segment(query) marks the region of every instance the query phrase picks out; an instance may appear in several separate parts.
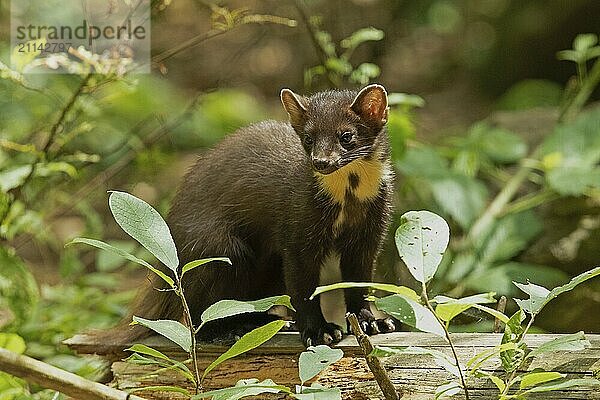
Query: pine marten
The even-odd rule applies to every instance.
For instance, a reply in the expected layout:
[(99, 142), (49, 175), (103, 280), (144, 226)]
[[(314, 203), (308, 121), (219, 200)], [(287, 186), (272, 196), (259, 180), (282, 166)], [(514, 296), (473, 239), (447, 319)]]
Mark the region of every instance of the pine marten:
[[(288, 293), (296, 310), (296, 323), (305, 345), (330, 344), (342, 339), (342, 328), (325, 320), (318, 299), (308, 299), (318, 285), (321, 266), (329, 255), (338, 253), (343, 281), (370, 281), (375, 261), (390, 219), (394, 175), (390, 160), (386, 123), (388, 114), (387, 94), (383, 86), (372, 84), (359, 91), (335, 90), (317, 93), (309, 97), (300, 96), (287, 89), (281, 90), (281, 101), (289, 116), (289, 122), (263, 121), (241, 129), (201, 156), (185, 177), (174, 199), (167, 221), (178, 249), (181, 265), (196, 259), (217, 256), (229, 257), (233, 265), (210, 265), (197, 268), (185, 275), (184, 289), (195, 323), (199, 324), (202, 311), (221, 299), (249, 300)], [(182, 319), (181, 303), (172, 292), (156, 290), (165, 287), (157, 277), (140, 296), (132, 310), (134, 315), (150, 319)], [(345, 294), (347, 312), (356, 313), (364, 329), (370, 334), (394, 330), (393, 320), (375, 320), (365, 299), (366, 290), (350, 289)], [(200, 331), (201, 339), (209, 340), (237, 328), (249, 329), (272, 317), (265, 314), (233, 317), (228, 321), (214, 321)], [(138, 339), (149, 332), (138, 325), (122, 331), (128, 341)]]

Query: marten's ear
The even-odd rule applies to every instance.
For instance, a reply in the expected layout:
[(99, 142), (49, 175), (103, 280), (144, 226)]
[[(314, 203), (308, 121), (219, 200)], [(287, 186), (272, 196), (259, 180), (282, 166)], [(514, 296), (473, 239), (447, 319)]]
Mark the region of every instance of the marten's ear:
[(373, 84), (367, 86), (360, 91), (352, 103), (351, 108), (361, 119), (369, 124), (372, 128), (380, 129), (387, 123), (388, 113), (388, 107), (387, 92), (383, 86), (377, 84)]
[(306, 116), (306, 98), (299, 96), (289, 89), (285, 88), (281, 90), (280, 97), (284, 108), (289, 116), (291, 125), (297, 130), (301, 129), (305, 122)]

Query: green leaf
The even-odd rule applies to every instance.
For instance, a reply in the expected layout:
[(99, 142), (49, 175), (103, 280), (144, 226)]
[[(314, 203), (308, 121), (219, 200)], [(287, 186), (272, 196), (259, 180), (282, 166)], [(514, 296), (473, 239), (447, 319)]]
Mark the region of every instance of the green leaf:
[(209, 306), (202, 314), (201, 317), (202, 322), (200, 326), (201, 327), (208, 322), (211, 321), (245, 313), (261, 312), (265, 312), (274, 306), (278, 305), (287, 307), (291, 310), (295, 311), (290, 301), (290, 297), (287, 295), (280, 295), (253, 301), (222, 300)]
[(379, 67), (375, 64), (371, 63), (362, 63), (353, 71), (350, 76), (350, 80), (357, 83), (361, 85), (365, 85), (369, 83), (373, 79), (379, 76), (381, 72)]
[(429, 211), (411, 211), (402, 215), (401, 220), (401, 224), (395, 234), (395, 240), (398, 251), (402, 259), (415, 279), (422, 283), (428, 282), (434, 275), (441, 261), (443, 254), (447, 247), (449, 240), (449, 227), (445, 220), (439, 216)]
[(21, 185), (29, 174), (31, 173), (32, 167), (31, 165), (23, 165), (21, 166), (16, 166), (4, 171), (0, 171), (0, 190), (6, 193), (10, 190), (15, 188)]
[(291, 396), (296, 399), (303, 400), (341, 400), (341, 392), (339, 388), (328, 388), (321, 385), (317, 383), (313, 383), (310, 387), (296, 386), (296, 394), (292, 394)]
[(534, 315), (540, 312), (543, 307), (550, 301), (563, 293), (571, 290), (578, 285), (588, 280), (600, 275), (600, 266), (585, 272), (572, 278), (570, 282), (562, 286), (557, 287), (549, 291), (544, 287), (532, 284), (523, 285), (521, 284), (515, 283), (516, 286), (530, 296), (530, 298), (526, 300), (515, 299), (519, 305), (529, 312)]
[[(522, 323), (525, 318), (525, 312), (520, 308), (509, 320), (505, 325), (505, 328), (502, 339), (502, 345), (509, 344), (509, 343), (516, 344), (521, 340), (524, 330)], [(521, 343), (518, 348), (508, 345), (511, 348), (501, 351), (500, 356), (502, 366), (506, 373), (514, 371), (521, 363), (525, 355), (526, 346)]]
[(299, 371), (299, 375), (302, 385), (307, 381), (318, 375), (318, 374), (329, 366), (340, 360), (343, 356), (343, 351), (339, 349), (333, 349), (325, 345), (320, 345), (318, 346), (314, 346), (308, 347), (308, 349), (300, 354), (298, 363)]
[(518, 82), (509, 88), (501, 97), (497, 103), (497, 108), (502, 110), (511, 111), (521, 111), (535, 108), (546, 107), (559, 107), (563, 90), (560, 85), (553, 81), (537, 79), (527, 79)]
[(40, 163), (36, 165), (35, 171), (35, 175), (41, 177), (46, 177), (51, 175), (55, 173), (63, 173), (71, 177), (77, 177), (77, 169), (72, 165), (66, 162), (51, 162), (49, 163)]
[(522, 376), (520, 384), (520, 389), (524, 389), (532, 386), (536, 386), (544, 383), (565, 377), (567, 375), (557, 372), (531, 372), (533, 373), (528, 373)]
[(282, 320), (277, 320), (255, 329), (243, 336), (232, 346), (224, 353), (221, 355), (206, 368), (203, 374), (202, 379), (211, 371), (223, 362), (246, 352), (259, 346), (271, 338), (285, 326), (286, 322)]
[(455, 299), (444, 296), (437, 296), (432, 299), (433, 302), (438, 303), (435, 310), (437, 316), (444, 321), (450, 321), (455, 317), (461, 313), (472, 307), (488, 313), (504, 322), (508, 322), (508, 317), (499, 311), (483, 306), (480, 304), (495, 303), (494, 292), (489, 292), (487, 293), (469, 296), (459, 299)]
[(455, 361), (448, 355), (438, 350), (419, 347), (415, 346), (403, 347), (394, 347), (376, 346), (372, 352), (371, 355), (378, 357), (388, 357), (394, 355), (400, 354), (423, 355), (429, 355), (433, 357), (436, 364), (457, 377), (460, 377), (460, 373)]
[(478, 122), (471, 129), (469, 135), (472, 140), (473, 145), (490, 159), (495, 162), (503, 164), (516, 162), (527, 155), (527, 145), (523, 139), (518, 135), (506, 129), (497, 127), (493, 127), (485, 122)]
[(461, 175), (455, 174), (444, 178), (431, 181), (431, 186), (435, 200), (439, 207), (453, 218), (464, 229), (468, 228), (478, 215), (480, 215), (485, 207), (488, 196), (487, 188), (480, 182), (476, 179)]
[(378, 299), (375, 302), (376, 307), (381, 311), (385, 312), (404, 323), (415, 328), (425, 332), (433, 333), (439, 336), (445, 337), (445, 332), (436, 318), (431, 311), (415, 301), (407, 297), (397, 294)]
[(170, 361), (169, 357), (168, 357), (161, 352), (148, 346), (141, 344), (136, 344), (124, 350), (125, 351), (135, 352), (141, 354), (147, 355), (160, 359), (167, 361)]
[(192, 396), (192, 400), (211, 398), (214, 400), (235, 400), (249, 396), (256, 396), (265, 393), (277, 393), (282, 392), (290, 394), (291, 392), (287, 387), (275, 384), (270, 378), (260, 382), (257, 379), (239, 380), (235, 386), (223, 389), (220, 389), (202, 393)]
[(367, 41), (377, 41), (382, 40), (385, 35), (383, 31), (372, 27), (363, 28), (356, 31), (350, 36), (347, 38), (342, 40), (340, 44), (342, 48), (348, 49), (352, 49), (357, 47), (361, 44)]
[(472, 374), (484, 374), (485, 372), (479, 370), (483, 363), (491, 358), (504, 352), (510, 350), (517, 350), (517, 344), (512, 342), (508, 342), (495, 347), (481, 352), (477, 354), (469, 360), (467, 361), (466, 366), (470, 369)]
[(584, 194), (588, 189), (595, 188), (600, 188), (600, 168), (591, 168), (588, 166), (563, 166), (565, 167), (556, 168), (549, 171), (546, 176), (547, 181), (549, 186), (561, 195), (568, 196), (578, 196)]
[(394, 106), (399, 105), (413, 107), (424, 107), (425, 103), (424, 99), (418, 95), (402, 93), (395, 92), (388, 94), (388, 102), (389, 106)]
[(32, 322), (36, 312), (40, 297), (39, 290), (36, 280), (29, 269), (19, 257), (9, 251), (8, 247), (0, 245), (0, 307), (6, 319), (3, 321), (4, 325), (0, 326), (0, 330), (17, 330), (29, 322)]
[(164, 337), (170, 340), (181, 347), (184, 351), (189, 352), (191, 351), (192, 342), (189, 329), (178, 321), (170, 320), (148, 320), (137, 316), (133, 316), (133, 323), (136, 323), (146, 327), (154, 331)]
[(26, 349), (26, 344), (23, 338), (17, 334), (11, 333), (4, 333), (0, 332), (0, 348), (2, 348), (18, 354), (23, 354)]
[(584, 332), (582, 331), (572, 334), (564, 335), (542, 344), (538, 347), (532, 350), (527, 356), (527, 358), (532, 358), (545, 353), (555, 351), (580, 351), (585, 349), (591, 347), (591, 343), (585, 339)]
[(462, 388), (459, 383), (455, 382), (448, 382), (437, 387), (435, 394), (435, 400), (441, 399), (455, 395), (461, 392)]
[(185, 389), (180, 387), (163, 385), (156, 385), (154, 386), (148, 386), (130, 389), (127, 392), (132, 393), (142, 391), (166, 392), (171, 392), (180, 393), (184, 395), (189, 397), (190, 393)]
[(133, 262), (143, 266), (147, 268), (156, 274), (172, 287), (174, 287), (174, 283), (173, 279), (168, 276), (161, 271), (154, 267), (144, 260), (137, 257), (123, 250), (98, 240), (85, 238), (75, 238), (70, 242), (65, 245), (66, 246), (79, 243), (90, 245), (94, 247), (104, 250), (109, 251), (126, 259)]
[(573, 42), (573, 49), (579, 52), (585, 51), (594, 46), (598, 43), (598, 35), (591, 33), (587, 33), (585, 34), (580, 34), (576, 36)]
[(199, 266), (205, 265), (205, 264), (216, 261), (225, 262), (229, 264), (229, 265), (233, 265), (232, 264), (229, 258), (225, 257), (216, 257), (212, 258), (209, 258), (201, 259), (189, 262), (184, 265), (182, 269), (181, 276), (182, 277), (187, 272)]
[(311, 295), (310, 300), (314, 299), (316, 296), (328, 291), (352, 288), (369, 288), (375, 290), (379, 290), (402, 295), (416, 301), (420, 300), (419, 295), (414, 290), (404, 286), (399, 286), (391, 284), (364, 282), (341, 282), (339, 283), (317, 287), (314, 293)]
[(411, 147), (406, 150), (403, 157), (396, 162), (396, 165), (401, 172), (406, 176), (424, 178), (428, 180), (442, 178), (447, 176), (449, 168), (448, 163), (435, 149), (431, 147), (424, 146), (416, 148)]
[(554, 382), (541, 385), (528, 390), (522, 394), (537, 393), (548, 392), (558, 390), (563, 390), (575, 387), (595, 387), (600, 386), (600, 380), (594, 379), (571, 379), (558, 382)]
[(172, 271), (176, 272), (179, 264), (176, 248), (169, 229), (166, 223), (157, 211), (146, 202), (134, 196), (124, 192), (113, 191), (110, 195), (109, 200), (109, 205), (115, 219), (124, 231), (136, 240)]

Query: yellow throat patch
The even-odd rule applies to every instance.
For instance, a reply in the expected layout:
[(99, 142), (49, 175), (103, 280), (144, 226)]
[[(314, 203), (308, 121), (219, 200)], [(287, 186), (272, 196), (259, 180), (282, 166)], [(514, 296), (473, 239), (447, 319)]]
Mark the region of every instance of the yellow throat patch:
[[(373, 199), (378, 195), (381, 182), (385, 177), (393, 174), (388, 161), (370, 160), (359, 159), (354, 161), (330, 174), (326, 175), (317, 174), (318, 179), (322, 189), (337, 203), (343, 206), (348, 190), (360, 201), (365, 201)], [(350, 178), (353, 173), (358, 179), (358, 184), (354, 187), (351, 185)]]

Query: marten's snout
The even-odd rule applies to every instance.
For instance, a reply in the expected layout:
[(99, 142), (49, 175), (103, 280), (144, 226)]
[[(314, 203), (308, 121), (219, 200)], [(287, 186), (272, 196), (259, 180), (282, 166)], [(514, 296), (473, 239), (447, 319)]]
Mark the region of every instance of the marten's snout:
[(325, 174), (329, 174), (337, 169), (337, 164), (333, 159), (327, 158), (313, 157), (312, 162), (314, 169), (320, 173)]

